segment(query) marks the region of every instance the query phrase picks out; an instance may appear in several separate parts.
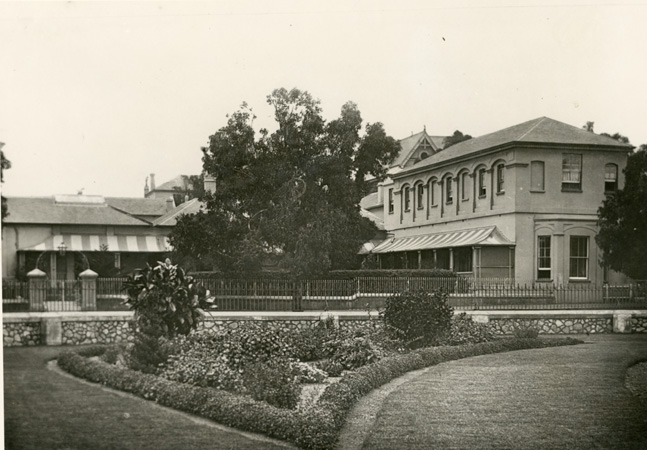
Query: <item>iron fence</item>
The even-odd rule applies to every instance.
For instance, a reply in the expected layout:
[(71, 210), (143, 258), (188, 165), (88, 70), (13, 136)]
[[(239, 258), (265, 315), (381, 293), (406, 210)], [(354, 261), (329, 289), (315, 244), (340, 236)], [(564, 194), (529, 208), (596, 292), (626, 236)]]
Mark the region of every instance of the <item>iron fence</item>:
[[(199, 278), (195, 280), (207, 289), (211, 307), (220, 311), (362, 310), (383, 307), (387, 298), (402, 291), (442, 289), (449, 294), (449, 304), (455, 308), (492, 310), (503, 309), (527, 310), (532, 309), (598, 309), (647, 308), (647, 281), (624, 285), (595, 285), (587, 283), (560, 285), (549, 283), (523, 283), (518, 280), (509, 278), (472, 278), (459, 276), (443, 278), (421, 277), (360, 277), (344, 280), (308, 280), (298, 281), (274, 279), (225, 279)], [(5, 312), (34, 310), (34, 303), (39, 310), (56, 311), (74, 311), (82, 309), (82, 286), (80, 281), (58, 281), (44, 280), (36, 290), (30, 288), (29, 283), (3, 279), (3, 308)], [(128, 310), (123, 303), (126, 297), (122, 288), (125, 278), (98, 278), (96, 284), (96, 310)]]

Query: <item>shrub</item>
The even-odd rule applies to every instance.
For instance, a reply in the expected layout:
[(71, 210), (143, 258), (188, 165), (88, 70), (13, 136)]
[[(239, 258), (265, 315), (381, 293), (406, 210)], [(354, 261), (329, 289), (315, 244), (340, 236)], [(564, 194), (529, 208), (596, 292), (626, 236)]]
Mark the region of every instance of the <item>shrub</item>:
[(495, 336), (490, 326), (486, 324), (473, 322), (472, 318), (464, 313), (460, 313), (452, 318), (450, 328), (446, 336), (441, 343), (445, 345), (453, 345), (474, 344), (493, 340)]
[(315, 366), (302, 362), (296, 362), (295, 366), (298, 372), (297, 382), (306, 384), (310, 383), (321, 383), (325, 380), (327, 376), (326, 372)]
[(279, 359), (275, 359), (262, 363), (251, 364), (246, 368), (243, 377), (245, 390), (257, 401), (263, 401), (280, 408), (295, 409), (299, 401), (301, 391), (301, 387), (296, 380), (299, 374), (298, 369), (287, 360)]
[(165, 362), (169, 354), (160, 344), (160, 338), (165, 337), (172, 338), (178, 334), (185, 335), (196, 328), (199, 318), (198, 308), (201, 301), (204, 301), (205, 290), (199, 287), (190, 276), (186, 276), (183, 269), (166, 259), (164, 263), (160, 262), (153, 268), (149, 265), (137, 271), (124, 282), (123, 289), (129, 294), (125, 303), (135, 312), (135, 322), (136, 326), (134, 343), (129, 360), (133, 369), (151, 373), (157, 371), (159, 365)]
[(433, 345), (441, 341), (449, 330), (454, 310), (448, 305), (446, 292), (442, 290), (434, 290), (430, 292), (424, 291), (406, 291), (387, 298), (385, 308), (379, 312), (386, 328), (387, 332), (410, 348), (417, 348), (429, 345)]

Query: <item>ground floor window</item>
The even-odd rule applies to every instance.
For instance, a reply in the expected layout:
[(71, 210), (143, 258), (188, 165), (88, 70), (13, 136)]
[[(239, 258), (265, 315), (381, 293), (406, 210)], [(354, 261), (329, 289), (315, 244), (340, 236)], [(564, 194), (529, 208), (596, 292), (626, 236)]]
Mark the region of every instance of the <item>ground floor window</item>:
[(551, 280), (551, 236), (539, 236), (537, 243), (537, 280)]
[(585, 236), (570, 236), (570, 255), (569, 274), (569, 278), (574, 279), (588, 279), (589, 238)]

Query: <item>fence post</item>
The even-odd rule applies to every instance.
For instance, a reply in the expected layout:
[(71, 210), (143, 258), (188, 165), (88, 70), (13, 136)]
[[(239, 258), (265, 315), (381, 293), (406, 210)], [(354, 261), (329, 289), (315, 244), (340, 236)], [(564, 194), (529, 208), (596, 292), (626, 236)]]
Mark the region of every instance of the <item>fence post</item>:
[(293, 299), (293, 311), (298, 312), (303, 311), (302, 306), (302, 300), (303, 286), (301, 280), (296, 280), (293, 285), (294, 286)]
[(39, 312), (44, 310), (44, 304), (46, 293), (46, 273), (36, 268), (27, 274), (29, 281), (29, 310), (33, 312)]
[(78, 274), (81, 279), (82, 288), (81, 309), (84, 311), (96, 311), (96, 285), (98, 274), (90, 269), (88, 269)]

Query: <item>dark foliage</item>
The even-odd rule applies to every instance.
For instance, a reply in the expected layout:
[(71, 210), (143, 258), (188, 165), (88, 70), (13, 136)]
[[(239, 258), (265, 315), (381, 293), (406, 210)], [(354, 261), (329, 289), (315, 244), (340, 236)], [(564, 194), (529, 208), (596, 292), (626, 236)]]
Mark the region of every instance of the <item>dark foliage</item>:
[(223, 272), (233, 273), (258, 272), (265, 261), (275, 260), (294, 277), (318, 276), (330, 269), (359, 267), (361, 260), (357, 254), (361, 244), (372, 237), (376, 230), (373, 223), (359, 214), (359, 201), (367, 190), (366, 176), (371, 175), (379, 179), (385, 175), (385, 168), (399, 152), (399, 144), (385, 133), (381, 123), (367, 124), (361, 137), (362, 121), (357, 105), (348, 103), (342, 107), (340, 118), (327, 123), (323, 119), (318, 101), (305, 91), (277, 89), (266, 99), (274, 109), (278, 129), (272, 133), (262, 129), (257, 135), (253, 127), (254, 113), (245, 105), (229, 117), (227, 124), (210, 137), (208, 146), (203, 149), (203, 166), (205, 173), (215, 177), (218, 183), (218, 195), (206, 197), (207, 211), (181, 218), (169, 238), (181, 260), (202, 261)]
[(447, 303), (448, 294), (443, 290), (438, 289), (431, 291), (406, 291), (387, 298), (385, 308), (379, 312), (387, 332), (410, 348), (417, 348), (431, 345), (435, 345), (444, 339), (450, 328), (453, 310)]
[(445, 149), (451, 146), (464, 141), (472, 138), (472, 136), (465, 134), (458, 130), (456, 130), (453, 134), (453, 135), (445, 138), (443, 142), (443, 149)]
[(645, 264), (645, 255), (647, 255), (647, 145), (642, 145), (639, 150), (629, 156), (624, 172), (625, 182), (624, 188), (607, 197), (598, 211), (599, 221), (599, 232), (595, 239), (603, 254), (602, 262), (612, 269), (623, 273), (636, 280), (647, 280), (647, 264)]
[(294, 409), (298, 404), (301, 392), (301, 387), (297, 381), (298, 372), (290, 362), (279, 358), (270, 360), (265, 362), (252, 364), (246, 367), (243, 377), (243, 382), (247, 392), (257, 401), (263, 401), (279, 408)]

